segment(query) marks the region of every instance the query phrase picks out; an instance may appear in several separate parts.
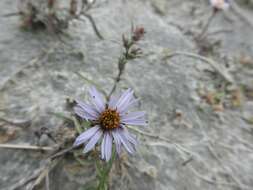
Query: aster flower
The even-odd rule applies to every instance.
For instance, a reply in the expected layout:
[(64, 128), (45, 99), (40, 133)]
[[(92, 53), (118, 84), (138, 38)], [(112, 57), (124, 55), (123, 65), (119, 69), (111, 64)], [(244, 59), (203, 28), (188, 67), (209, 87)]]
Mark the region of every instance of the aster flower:
[(139, 101), (133, 97), (133, 90), (129, 89), (122, 93), (120, 97), (112, 96), (107, 104), (104, 99), (102, 94), (97, 91), (93, 86), (89, 91), (91, 99), (90, 103), (85, 103), (81, 101), (77, 101), (77, 104), (74, 109), (75, 113), (82, 118), (86, 120), (91, 121), (93, 127), (90, 128), (78, 136), (74, 142), (74, 146), (78, 146), (82, 144), (86, 144), (84, 149), (84, 153), (86, 153), (93, 149), (96, 144), (102, 139), (101, 146), (101, 158), (109, 161), (111, 157), (112, 153), (112, 147), (114, 142), (117, 154), (119, 155), (123, 146), (128, 153), (132, 154), (135, 152), (135, 148), (137, 144), (135, 137), (129, 133), (126, 127), (127, 125), (131, 125), (144, 126), (148, 124), (145, 118), (145, 112), (142, 111), (130, 112), (127, 111)]
[(213, 9), (220, 10), (224, 10), (228, 8), (229, 6), (229, 0), (210, 0), (211, 5), (215, 8)]

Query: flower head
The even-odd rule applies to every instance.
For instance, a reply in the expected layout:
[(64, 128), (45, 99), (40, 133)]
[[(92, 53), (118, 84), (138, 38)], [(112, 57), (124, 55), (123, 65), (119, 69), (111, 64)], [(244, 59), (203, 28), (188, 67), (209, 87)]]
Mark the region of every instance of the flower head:
[(104, 99), (101, 93), (99, 93), (93, 86), (89, 91), (91, 99), (91, 103), (85, 103), (81, 101), (77, 101), (77, 104), (74, 109), (76, 114), (82, 118), (88, 120), (92, 122), (93, 126), (78, 136), (75, 141), (74, 146), (78, 146), (81, 144), (86, 144), (84, 150), (84, 154), (93, 149), (100, 139), (102, 139), (101, 146), (101, 158), (109, 161), (111, 157), (113, 142), (115, 145), (117, 154), (120, 154), (122, 146), (126, 149), (125, 150), (131, 154), (134, 153), (137, 142), (134, 136), (129, 133), (126, 127), (128, 125), (133, 125), (144, 126), (148, 124), (145, 118), (145, 112), (141, 111), (133, 112), (129, 112), (127, 111), (139, 101), (133, 97), (133, 90), (129, 89), (122, 93), (120, 97), (112, 96), (107, 104)]
[(230, 4), (229, 0), (210, 0), (211, 5), (215, 8), (213, 9), (220, 10), (224, 10), (228, 8), (229, 6), (229, 2)]

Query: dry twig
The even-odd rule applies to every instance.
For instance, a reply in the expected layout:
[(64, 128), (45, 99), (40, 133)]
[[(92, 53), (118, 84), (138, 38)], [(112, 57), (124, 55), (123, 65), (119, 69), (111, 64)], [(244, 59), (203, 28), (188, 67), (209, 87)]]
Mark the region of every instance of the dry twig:
[(167, 59), (176, 56), (183, 56), (190, 57), (196, 59), (198, 59), (207, 63), (214, 69), (228, 82), (235, 85), (235, 83), (233, 77), (227, 72), (225, 68), (224, 68), (220, 65), (214, 61), (206, 57), (196, 54), (187, 52), (175, 51), (176, 52), (169, 53), (163, 57), (165, 58), (163, 59)]
[(171, 140), (161, 136), (152, 134), (147, 132), (142, 131), (136, 128), (129, 126), (127, 127), (130, 128), (132, 130), (137, 132), (142, 135), (150, 137), (156, 139), (164, 141), (175, 146), (177, 150), (181, 151), (180, 152), (182, 151), (189, 155), (192, 155), (192, 152), (191, 151), (186, 149), (186, 148), (179, 144), (174, 142)]
[(231, 8), (234, 13), (241, 19), (245, 21), (245, 23), (246, 23), (253, 28), (253, 24), (252, 19), (249, 18), (248, 15), (247, 16), (244, 12), (237, 4), (234, 0), (232, 0), (230, 4), (231, 4)]
[(31, 119), (21, 120), (8, 119), (3, 117), (0, 117), (0, 121), (1, 121), (10, 125), (16, 126), (19, 127), (26, 127), (30, 125), (31, 123)]
[(204, 181), (211, 184), (223, 186), (226, 186), (238, 188), (246, 190), (251, 190), (251, 187), (245, 186), (242, 187), (237, 185), (238, 184), (233, 183), (229, 183), (222, 181), (216, 181), (203, 175), (204, 174), (201, 174), (197, 171), (195, 170), (193, 166), (189, 164), (188, 167), (192, 172), (195, 176)]
[(55, 147), (53, 147), (45, 146), (43, 147), (31, 145), (23, 144), (24, 145), (18, 144), (0, 144), (0, 148), (15, 149), (31, 150), (35, 150), (42, 151), (40, 150), (48, 151), (52, 151), (58, 148)]

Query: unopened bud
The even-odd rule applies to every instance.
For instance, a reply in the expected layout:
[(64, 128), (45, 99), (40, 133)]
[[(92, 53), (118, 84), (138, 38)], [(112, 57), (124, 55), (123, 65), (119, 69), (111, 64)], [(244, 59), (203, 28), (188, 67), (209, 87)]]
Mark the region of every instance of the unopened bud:
[(136, 27), (133, 32), (132, 40), (136, 42), (140, 40), (142, 37), (143, 39), (143, 37), (145, 33), (145, 31), (143, 27)]

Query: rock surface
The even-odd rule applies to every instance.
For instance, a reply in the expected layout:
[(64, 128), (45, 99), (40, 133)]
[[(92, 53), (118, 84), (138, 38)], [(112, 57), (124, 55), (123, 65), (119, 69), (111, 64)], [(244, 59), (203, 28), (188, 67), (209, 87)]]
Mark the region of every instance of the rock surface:
[[(1, 17), (0, 25), (0, 116), (15, 119), (31, 119), (31, 126), (23, 129), (14, 140), (7, 142), (14, 144), (36, 144), (38, 140), (34, 132), (44, 127), (53, 131), (60, 128), (62, 120), (53, 116), (49, 112), (66, 112), (65, 103), (67, 98), (84, 98), (90, 84), (77, 77), (76, 72), (80, 72), (89, 79), (101, 85), (106, 92), (110, 91), (117, 73), (117, 60), (121, 50), (121, 35), (130, 31), (131, 23), (144, 26), (147, 32), (145, 38), (140, 45), (145, 53), (142, 58), (128, 63), (122, 79), (117, 90), (131, 87), (141, 99), (140, 108), (148, 112), (149, 126), (140, 130), (158, 137), (154, 138), (136, 133), (140, 141), (138, 153), (133, 157), (122, 157), (123, 164), (112, 170), (111, 189), (158, 190), (193, 190), (200, 189), (221, 190), (253, 189), (253, 151), (252, 124), (246, 120), (245, 116), (253, 118), (253, 112), (248, 105), (252, 105), (252, 97), (246, 96), (243, 89), (253, 89), (253, 68), (239, 62), (243, 54), (253, 58), (253, 47), (252, 26), (232, 9), (219, 13), (210, 26), (208, 42), (219, 42), (212, 52), (208, 51), (205, 55), (228, 73), (235, 81), (229, 88), (242, 90), (240, 96), (236, 100), (239, 105), (233, 106), (230, 99), (234, 97), (230, 90), (224, 89), (222, 97), (222, 112), (202, 100), (199, 92), (200, 88), (218, 92), (222, 87), (227, 88), (227, 84), (218, 72), (206, 61), (197, 57), (199, 47), (191, 34), (198, 34), (211, 13), (211, 9), (206, 1), (194, 0), (189, 1), (177, 0), (121, 0), (119, 1), (98, 1), (98, 5), (89, 11), (93, 17), (99, 30), (106, 40), (101, 40), (96, 36), (89, 20), (73, 20), (62, 39), (43, 31), (30, 32), (19, 30), (19, 17)], [(14, 190), (23, 179), (29, 176), (43, 165), (47, 156), (46, 152), (1, 149), (0, 162), (0, 189)], [(95, 175), (95, 169), (88, 164), (83, 171), (73, 161), (65, 159), (49, 174), (51, 190), (85, 189)], [(16, 1), (1, 0), (0, 5), (3, 15), (16, 11)], [(253, 20), (252, 10), (240, 4), (242, 13)], [(32, 186), (29, 184), (18, 189), (28, 189)], [(173, 56), (167, 57), (174, 52), (179, 52)], [(180, 117), (176, 114), (180, 109)], [(180, 120), (175, 125), (175, 119)]]

